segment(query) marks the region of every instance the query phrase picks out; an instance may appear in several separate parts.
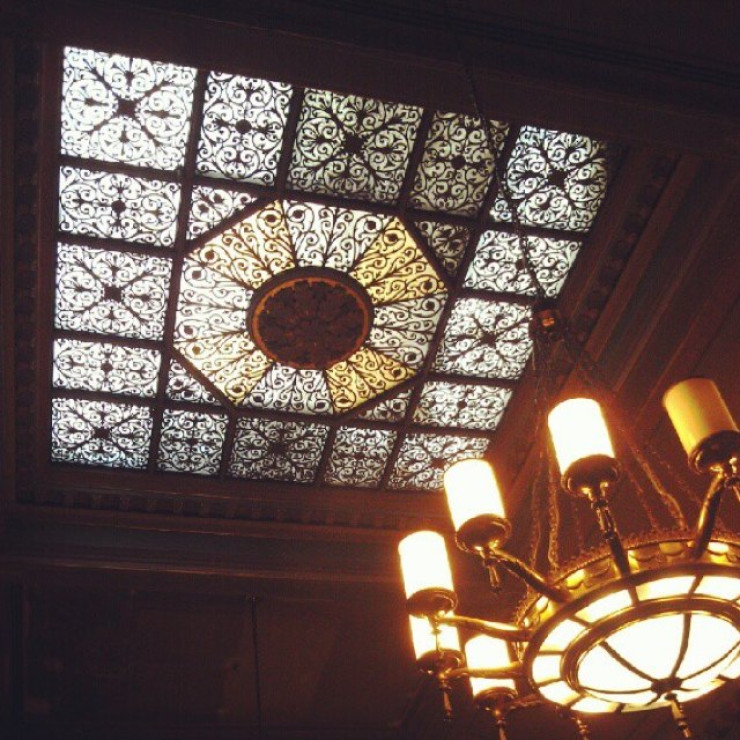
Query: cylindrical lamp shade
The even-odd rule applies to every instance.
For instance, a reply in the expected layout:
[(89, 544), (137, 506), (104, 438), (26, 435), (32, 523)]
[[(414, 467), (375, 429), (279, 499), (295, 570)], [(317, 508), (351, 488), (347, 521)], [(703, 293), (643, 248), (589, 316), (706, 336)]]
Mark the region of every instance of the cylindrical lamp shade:
[(449, 510), (456, 531), (460, 530), (464, 523), (478, 516), (489, 515), (505, 518), (505, 513), (501, 495), (491, 466), (485, 461), (478, 459), (467, 459), (453, 464), (445, 473), (444, 482)]
[[(502, 668), (509, 665), (511, 661), (506, 641), (501, 639), (485, 635), (478, 635), (467, 641), (465, 645), (465, 651), (467, 666), (471, 669), (481, 669)], [(510, 679), (492, 679), (471, 677), (470, 681), (473, 695), (477, 696), (492, 689), (503, 688), (511, 690), (515, 689), (514, 681)]]
[(431, 589), (454, 592), (451, 572), (444, 539), (439, 533), (431, 531), (419, 531), (404, 538), (399, 544), (398, 548), (401, 561), (401, 566), (407, 599), (420, 592)]
[(573, 464), (579, 461), (596, 456), (601, 456), (615, 459), (614, 451), (600, 406), (596, 401), (586, 398), (575, 398), (564, 401), (553, 408), (548, 417), (548, 424), (559, 467), (562, 474), (566, 474)]
[(416, 658), (420, 660), (425, 656), (437, 652), (437, 648), (444, 651), (462, 652), (457, 628), (449, 625), (440, 625), (437, 635), (429, 622), (426, 618), (409, 616), (413, 644)]
[(713, 381), (705, 378), (690, 378), (674, 385), (664, 394), (663, 403), (683, 447), (690, 458), (699, 445), (710, 437), (722, 432), (737, 432), (738, 428)]

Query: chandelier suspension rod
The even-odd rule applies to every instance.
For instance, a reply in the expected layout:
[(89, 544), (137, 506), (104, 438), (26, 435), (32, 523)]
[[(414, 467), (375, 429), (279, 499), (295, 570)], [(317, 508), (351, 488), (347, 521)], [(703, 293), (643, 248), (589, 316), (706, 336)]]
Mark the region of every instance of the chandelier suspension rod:
[(505, 176), (500, 172), (497, 154), (497, 147), (492, 135), (489, 122), (483, 109), (476, 79), (466, 57), (463, 44), (453, 22), (448, 0), (440, 0), (458, 60), (467, 82), (468, 92), (476, 115), (481, 122), (492, 161), (492, 171), (498, 192), (506, 203), (522, 253), (524, 269), (531, 281), (538, 301), (545, 299), (546, 295), (532, 262), (527, 238), (523, 231), (521, 221), (518, 214), (505, 181)]

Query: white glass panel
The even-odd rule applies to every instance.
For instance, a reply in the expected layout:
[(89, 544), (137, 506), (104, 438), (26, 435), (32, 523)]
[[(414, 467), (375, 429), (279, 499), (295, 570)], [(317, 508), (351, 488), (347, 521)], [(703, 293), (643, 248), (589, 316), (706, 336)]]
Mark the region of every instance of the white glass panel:
[(623, 590), (604, 597), (594, 602), (590, 605), (577, 613), (577, 617), (588, 622), (595, 622), (603, 618), (611, 615), (632, 605), (632, 601), (628, 592)]
[(608, 644), (626, 660), (644, 673), (657, 679), (669, 677), (679, 657), (684, 629), (684, 620), (682, 615), (671, 614), (652, 618), (632, 624), (622, 629), (609, 638)]
[(605, 691), (639, 691), (650, 688), (650, 683), (620, 663), (602, 647), (598, 646), (590, 650), (581, 661), (578, 671), (578, 680), (584, 686)]
[(560, 677), (560, 670), (561, 654), (555, 655), (540, 655), (533, 660), (532, 673), (533, 680), (538, 684), (546, 682)]
[(680, 595), (684, 595), (688, 593), (694, 581), (694, 576), (677, 576), (679, 577), (664, 578), (657, 580), (648, 582), (637, 586), (637, 592), (641, 601), (670, 597)]

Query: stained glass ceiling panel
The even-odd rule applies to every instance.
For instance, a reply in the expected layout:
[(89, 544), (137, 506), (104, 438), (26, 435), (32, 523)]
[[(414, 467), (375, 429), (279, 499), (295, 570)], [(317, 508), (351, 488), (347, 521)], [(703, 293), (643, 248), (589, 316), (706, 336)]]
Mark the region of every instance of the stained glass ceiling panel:
[(585, 136), (490, 120), (495, 151), (490, 150), (480, 120), (462, 114), (255, 77), (70, 47), (64, 51), (59, 156), (59, 192), (55, 242), (56, 286), (52, 356), (51, 461), (214, 477), (324, 485), (329, 487), (432, 491), (439, 488), (444, 469), (458, 458), (485, 455), (532, 350), (527, 328), (534, 292), (524, 253), (549, 297), (559, 294), (580, 251), (588, 250), (588, 234), (607, 190), (606, 144)]

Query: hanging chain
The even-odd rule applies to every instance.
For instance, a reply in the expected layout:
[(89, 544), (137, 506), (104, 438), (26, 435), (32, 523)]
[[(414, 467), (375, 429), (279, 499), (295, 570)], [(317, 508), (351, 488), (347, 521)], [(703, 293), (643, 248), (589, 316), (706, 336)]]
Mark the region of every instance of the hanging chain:
[(511, 216), (511, 220), (522, 256), (522, 266), (531, 281), (537, 300), (546, 299), (546, 293), (538, 277), (531, 258), (531, 253), (527, 237), (523, 230), (520, 218), (504, 174), (500, 171), (501, 164), (497, 156), (497, 148), (491, 129), (490, 122), (484, 112), (476, 79), (464, 53), (464, 48), (459, 35), (453, 22), (448, 0), (441, 0), (442, 7), (450, 30), (450, 34), (454, 40), (455, 50), (459, 64), (465, 76), (469, 95), (476, 115), (483, 129), (491, 160), (492, 173), (495, 181), (497, 192), (502, 197)]
[[(662, 467), (669, 467), (646, 440), (635, 440), (632, 430), (623, 421), (617, 410), (618, 406), (616, 395), (611, 389), (587, 349), (579, 346), (566, 325), (564, 333), (564, 343), (566, 351), (576, 371), (585, 383), (598, 392), (606, 402), (615, 427), (625, 441), (630, 452), (649, 480), (671, 517), (683, 528), (688, 527), (684, 513), (675, 497), (668, 492), (661, 479), (656, 473), (650, 461), (643, 451), (650, 451), (650, 455), (653, 460), (660, 460)], [(679, 478), (671, 468), (672, 476), (685, 494), (695, 498), (691, 490), (680, 477)]]

